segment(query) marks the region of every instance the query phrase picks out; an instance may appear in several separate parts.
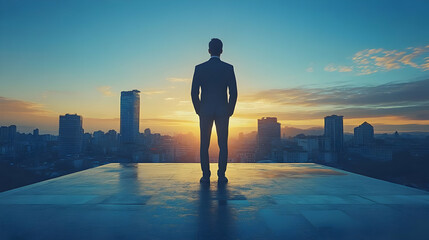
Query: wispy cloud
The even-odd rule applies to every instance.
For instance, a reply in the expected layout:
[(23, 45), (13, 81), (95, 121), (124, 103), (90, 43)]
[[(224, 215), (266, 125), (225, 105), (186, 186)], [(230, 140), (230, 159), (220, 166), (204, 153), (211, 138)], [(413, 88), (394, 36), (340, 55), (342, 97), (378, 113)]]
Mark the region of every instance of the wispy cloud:
[(314, 72), (314, 71), (313, 67), (308, 67), (306, 70), (306, 72)]
[(48, 132), (57, 134), (58, 128), (58, 114), (46, 108), (44, 105), (32, 102), (8, 98), (4, 97), (0, 97), (0, 121), (1, 125), (17, 125), (19, 132), (25, 131), (26, 132), (31, 131), (35, 128), (38, 128), (44, 133)]
[(392, 116), (398, 116), (410, 119), (421, 120), (429, 120), (429, 94), (426, 93), (429, 88), (429, 79), (424, 80), (401, 83), (391, 83), (375, 86), (356, 87), (348, 86), (344, 86), (324, 88), (309, 88), (277, 89), (261, 91), (252, 94), (244, 95), (240, 99), (242, 103), (246, 103), (253, 104), (260, 103), (278, 110), (277, 115), (284, 111), (286, 116), (292, 116), (303, 119), (322, 116), (332, 112), (346, 115), (349, 117), (369, 117)]
[(324, 69), (325, 71), (332, 72), (336, 71), (341, 72), (349, 72), (353, 71), (352, 67), (346, 66), (335, 66), (334, 64), (331, 64), (327, 65)]
[(424, 70), (425, 71), (429, 70), (429, 57), (426, 57), (425, 59), (425, 63), (422, 64), (422, 67)]
[(189, 78), (180, 78), (170, 77), (172, 78), (167, 78), (168, 81), (173, 82), (189, 82), (192, 80)]
[(48, 114), (52, 112), (48, 110), (41, 104), (25, 101), (12, 99), (3, 97), (0, 97), (0, 109), (1, 115), (16, 114), (16, 113), (35, 114)]
[(97, 87), (97, 89), (102, 95), (107, 96), (116, 96), (116, 94), (112, 92), (112, 90), (111, 86), (99, 86), (101, 87)]
[(349, 72), (353, 71), (360, 75), (366, 75), (382, 71), (388, 71), (403, 68), (408, 66), (414, 68), (421, 69), (424, 71), (429, 70), (429, 59), (428, 61), (429, 45), (424, 47), (410, 47), (403, 50), (387, 50), (382, 48), (374, 49), (366, 49), (355, 53), (352, 59), (353, 63), (349, 66), (341, 66), (333, 64), (327, 65), (323, 70), (330, 72), (338, 71), (339, 72)]

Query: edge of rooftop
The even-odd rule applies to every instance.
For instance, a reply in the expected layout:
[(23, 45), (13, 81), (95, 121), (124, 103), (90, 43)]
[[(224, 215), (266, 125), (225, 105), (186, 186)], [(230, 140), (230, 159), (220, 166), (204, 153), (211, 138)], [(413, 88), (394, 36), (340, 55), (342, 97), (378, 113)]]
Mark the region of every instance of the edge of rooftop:
[[(88, 171), (104, 167), (111, 165), (130, 164), (154, 165), (177, 164), (200, 164), (198, 163), (122, 163), (116, 162), (118, 163), (109, 163), (95, 167), (67, 174), (62, 176), (56, 177), (38, 182), (20, 187), (2, 192), (0, 192), (0, 198), (3, 197), (35, 187), (45, 185), (63, 178), (67, 178), (76, 175), (82, 174)], [(316, 165), (343, 173), (350, 175), (360, 176), (363, 177), (370, 178), (374, 180), (396, 185), (403, 188), (408, 189), (416, 190), (421, 192), (425, 194), (429, 194), (429, 191), (427, 191), (409, 186), (404, 185), (375, 178), (347, 171), (333, 167), (317, 163), (228, 163), (231, 164), (249, 164), (251, 165), (256, 164), (260, 165), (273, 164), (278, 165), (276, 164), (284, 165), (288, 164), (311, 165)]]

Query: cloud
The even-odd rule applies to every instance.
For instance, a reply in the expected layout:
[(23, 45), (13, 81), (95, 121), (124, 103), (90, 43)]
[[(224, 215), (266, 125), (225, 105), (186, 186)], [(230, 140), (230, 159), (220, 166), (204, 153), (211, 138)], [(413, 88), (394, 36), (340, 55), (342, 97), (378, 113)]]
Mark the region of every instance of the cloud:
[(46, 110), (42, 104), (39, 104), (31, 102), (26, 101), (18, 100), (2, 97), (0, 95), (0, 109), (1, 115), (14, 114), (18, 113), (33, 114), (47, 114), (51, 113), (50, 111)]
[(332, 72), (337, 71), (337, 68), (332, 64), (327, 65), (324, 69), (324, 70), (328, 72)]
[(167, 78), (168, 81), (173, 82), (189, 82), (192, 80), (189, 78), (178, 78), (170, 77), (172, 78)]
[(99, 86), (101, 87), (97, 87), (97, 90), (105, 96), (116, 96), (116, 94), (111, 91), (111, 86)]
[(353, 71), (352, 68), (353, 67), (345, 66), (339, 66), (338, 68), (339, 70), (337, 71), (342, 72), (349, 72)]
[(327, 65), (324, 69), (325, 71), (330, 72), (338, 71), (339, 72), (349, 72), (353, 71), (352, 67), (346, 66), (335, 66), (334, 64), (331, 64)]
[(387, 54), (380, 57), (378, 56), (371, 56), (370, 59), (373, 59), (375, 65), (380, 67), (386, 69), (386, 70), (399, 69), (400, 67), (399, 61), (397, 61), (402, 54), (404, 54), (403, 52), (399, 53), (395, 53), (393, 50), (393, 53), (389, 53), (383, 52)]
[(382, 48), (374, 49), (366, 49), (355, 53), (352, 59), (353, 63), (352, 66), (339, 66), (332, 64), (327, 65), (324, 70), (328, 72), (332, 72), (336, 71), (341, 72), (348, 72), (355, 71), (359, 75), (367, 75), (382, 71), (387, 71), (404, 68), (408, 66), (414, 68), (421, 69), (424, 71), (429, 70), (429, 62), (428, 57), (429, 49), (427, 45), (426, 47), (410, 47), (400, 51), (398, 50), (387, 50)]
[(400, 125), (386, 124), (373, 124), (374, 127), (377, 132), (392, 132), (395, 130), (399, 131), (400, 132), (428, 132), (429, 130), (429, 125), (423, 124), (404, 124)]
[(321, 88), (307, 88), (277, 89), (261, 91), (251, 94), (243, 95), (240, 99), (243, 104), (255, 105), (256, 103), (260, 103), (264, 105), (269, 112), (268, 107), (272, 109), (278, 109), (278, 111), (272, 113), (278, 115), (284, 111), (287, 118), (300, 119), (311, 119), (318, 118), (333, 113), (342, 114), (346, 116), (355, 118), (364, 117), (398, 116), (409, 119), (420, 120), (429, 120), (429, 94), (426, 93), (429, 88), (429, 79), (423, 80), (400, 83), (389, 83), (376, 86), (369, 86), (359, 87), (345, 86)]
[(429, 70), (429, 57), (426, 57), (425, 60), (425, 64), (424, 62), (421, 66), (423, 70), (424, 68), (424, 72), (425, 71)]
[(21, 131), (29, 132), (36, 128), (40, 129), (41, 133), (57, 133), (58, 129), (58, 115), (51, 111), (46, 109), (44, 105), (31, 102), (7, 98), (5, 97), (0, 97), (0, 121), (1, 125), (17, 125), (18, 131), (23, 132)]
[(306, 70), (306, 72), (314, 72), (314, 71), (313, 67), (308, 67)]

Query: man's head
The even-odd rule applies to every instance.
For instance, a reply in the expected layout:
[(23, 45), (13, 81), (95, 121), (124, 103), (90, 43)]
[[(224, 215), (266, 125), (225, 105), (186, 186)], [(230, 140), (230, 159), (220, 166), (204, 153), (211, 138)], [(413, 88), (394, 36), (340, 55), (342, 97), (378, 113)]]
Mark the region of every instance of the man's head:
[(211, 56), (220, 56), (222, 52), (223, 44), (221, 40), (216, 38), (213, 38), (209, 43), (209, 52)]

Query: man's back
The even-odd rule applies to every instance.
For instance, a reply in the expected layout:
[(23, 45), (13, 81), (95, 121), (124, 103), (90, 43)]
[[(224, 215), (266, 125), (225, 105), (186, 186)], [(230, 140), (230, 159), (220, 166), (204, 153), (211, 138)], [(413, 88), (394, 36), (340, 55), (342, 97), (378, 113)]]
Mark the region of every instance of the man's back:
[[(219, 156), (218, 183), (227, 183), (228, 181), (225, 175), (227, 165), (228, 153), (228, 139), (229, 117), (233, 114), (237, 98), (237, 86), (233, 66), (220, 60), (223, 44), (219, 39), (213, 38), (209, 44), (209, 52), (211, 56), (210, 60), (196, 66), (192, 83), (191, 95), (194, 108), (200, 119), (200, 158), (203, 175), (199, 182), (204, 183), (209, 183), (211, 174), (209, 162), (209, 152), (208, 152), (213, 123), (215, 123), (218, 138)], [(201, 90), (201, 99), (200, 96), (200, 88)]]
[[(237, 97), (237, 89), (235, 76), (233, 66), (220, 60), (218, 57), (213, 57), (209, 60), (196, 66), (193, 79), (191, 94), (196, 112), (200, 115), (227, 116), (232, 115), (235, 105)], [(199, 99), (199, 90), (201, 87), (201, 99)], [(228, 100), (227, 91), (229, 89), (230, 98)]]

